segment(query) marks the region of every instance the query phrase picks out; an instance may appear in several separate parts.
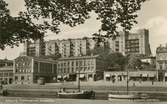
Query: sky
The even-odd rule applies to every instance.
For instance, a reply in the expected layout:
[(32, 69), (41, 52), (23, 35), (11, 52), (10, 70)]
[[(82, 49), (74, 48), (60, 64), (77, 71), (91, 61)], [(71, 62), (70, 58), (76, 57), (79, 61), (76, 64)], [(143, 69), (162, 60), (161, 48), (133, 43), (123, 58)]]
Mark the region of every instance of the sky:
[[(155, 55), (156, 48), (161, 44), (165, 45), (167, 42), (167, 12), (164, 10), (167, 10), (167, 0), (148, 0), (150, 1), (146, 2), (142, 5), (142, 9), (139, 12), (139, 17), (137, 18), (138, 24), (133, 28), (145, 28), (149, 29), (150, 35), (149, 33), (150, 44), (153, 55)], [(86, 21), (85, 24), (83, 24), (74, 28), (70, 28), (67, 26), (61, 26), (61, 33), (57, 34), (51, 33), (49, 32), (47, 37), (45, 38), (48, 40), (53, 39), (57, 39), (78, 38), (86, 36), (91, 36), (91, 34), (95, 32), (99, 29), (100, 25), (100, 22), (95, 19), (95, 15), (93, 15), (93, 17)], [(0, 50), (0, 59), (8, 58), (9, 59), (13, 59), (19, 56), (20, 52), (24, 51), (23, 50), (23, 46), (21, 44), (19, 47), (11, 48), (7, 47), (4, 51)], [(24, 0), (4, 0), (9, 4), (8, 7), (10, 9), (12, 17), (13, 16), (17, 16), (18, 12), (25, 9), (24, 4)]]

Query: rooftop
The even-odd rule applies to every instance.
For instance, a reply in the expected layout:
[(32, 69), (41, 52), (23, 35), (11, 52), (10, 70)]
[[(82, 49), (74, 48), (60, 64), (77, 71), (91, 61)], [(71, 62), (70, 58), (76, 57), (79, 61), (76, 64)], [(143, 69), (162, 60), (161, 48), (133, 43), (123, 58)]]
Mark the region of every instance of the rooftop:
[(94, 55), (90, 56), (83, 56), (71, 57), (60, 58), (57, 60), (67, 60), (76, 59), (80, 59), (93, 58), (97, 58), (99, 56), (97, 55)]
[(156, 52), (157, 53), (167, 53), (167, 43), (166, 46), (159, 45), (161, 46), (157, 47)]

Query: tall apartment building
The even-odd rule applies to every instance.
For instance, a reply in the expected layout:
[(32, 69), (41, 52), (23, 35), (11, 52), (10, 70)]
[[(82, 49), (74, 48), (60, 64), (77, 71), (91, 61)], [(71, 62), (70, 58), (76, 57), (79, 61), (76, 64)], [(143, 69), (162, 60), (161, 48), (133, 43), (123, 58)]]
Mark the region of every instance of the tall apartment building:
[(95, 44), (95, 41), (91, 38), (77, 38), (79, 39), (75, 39), (53, 40), (45, 41), (45, 42), (41, 39), (40, 41), (40, 39), (33, 42), (29, 41), (26, 41), (24, 45), (24, 54), (28, 56), (51, 56), (57, 54), (55, 53), (60, 53), (61, 55), (61, 57), (65, 57), (80, 56), (90, 55), (90, 51), (94, 48)]
[[(44, 42), (43, 39), (36, 40), (35, 42), (26, 42), (25, 45), (25, 51), (26, 55), (31, 56), (50, 56), (56, 54), (58, 51), (61, 55), (61, 57), (68, 57), (79, 56), (83, 56), (90, 55), (92, 50), (94, 49), (96, 42), (93, 38), (89, 38), (85, 37), (85, 38), (70, 39), (58, 40), (52, 40)], [(120, 32), (118, 37), (114, 40), (112, 38), (107, 40), (108, 43), (111, 50), (111, 52), (119, 52), (123, 54), (123, 55), (132, 54), (142, 54), (150, 57), (151, 53), (149, 42), (149, 31), (145, 29), (140, 29), (135, 33), (131, 33), (125, 34), (124, 32)]]
[(123, 54), (123, 55), (132, 54), (142, 54), (148, 56), (152, 55), (151, 54), (151, 51), (149, 41), (149, 30), (145, 29), (140, 29), (135, 33), (126, 33), (126, 34), (123, 32), (119, 32), (119, 35), (115, 40), (109, 39), (110, 46), (113, 52), (119, 52)]
[(59, 50), (60, 42), (60, 40), (49, 40), (51, 41), (46, 41), (45, 44), (45, 55), (48, 56), (55, 55), (57, 53), (61, 53), (59, 52), (60, 48)]
[(45, 43), (43, 39), (37, 39), (39, 40), (31, 41), (26, 41), (24, 44), (24, 54), (28, 56), (39, 56), (37, 57), (45, 55)]
[[(46, 42), (45, 49), (45, 54), (47, 55), (51, 54), (49, 53), (50, 51), (50, 49), (52, 49), (52, 54), (56, 54), (54, 53), (58, 51), (56, 50), (58, 50), (62, 57), (68, 57), (79, 56), (83, 56), (90, 55), (90, 51), (94, 48), (95, 44), (95, 41), (91, 38), (80, 38), (78, 39), (70, 39), (64, 40), (66, 39), (62, 40), (51, 40)], [(58, 46), (57, 47), (57, 48), (54, 47)], [(53, 48), (49, 48), (50, 47), (51, 47)]]

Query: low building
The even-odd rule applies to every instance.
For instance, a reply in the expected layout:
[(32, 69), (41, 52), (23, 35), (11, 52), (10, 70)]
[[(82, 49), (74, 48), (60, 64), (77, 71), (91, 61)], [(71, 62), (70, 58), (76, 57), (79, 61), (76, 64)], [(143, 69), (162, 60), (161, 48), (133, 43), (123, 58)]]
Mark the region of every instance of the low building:
[(147, 57), (141, 58), (141, 62), (147, 64), (151, 65), (155, 65), (156, 63), (156, 57), (150, 56), (151, 57)]
[(116, 82), (121, 81), (125, 81), (127, 80), (127, 76), (128, 74), (128, 78), (133, 81), (155, 81), (157, 77), (157, 71), (129, 71), (129, 73), (126, 72), (128, 71), (109, 71), (111, 72), (107, 71), (109, 72), (104, 72), (104, 80), (109, 81)]
[(78, 79), (79, 77), (82, 80), (88, 81), (91, 80), (96, 80), (101, 79), (103, 78), (104, 64), (102, 63), (104, 63), (97, 55), (95, 56), (86, 56), (76, 57), (62, 58), (58, 59), (57, 68), (58, 74), (57, 72), (58, 76), (57, 76), (59, 80), (69, 80), (74, 81)]
[(4, 59), (0, 59), (0, 83), (5, 84), (11, 84), (13, 80), (13, 61), (12, 60)]
[(127, 78), (127, 72), (125, 71), (105, 71), (104, 74), (104, 80), (107, 81), (112, 81), (113, 83), (119, 81), (125, 81)]
[(3, 84), (12, 84), (13, 80), (13, 66), (3, 66), (5, 67), (0, 67), (0, 82)]
[(0, 59), (0, 67), (8, 66), (12, 66), (13, 65), (13, 61), (12, 60), (4, 59)]
[(54, 81), (56, 81), (56, 71), (57, 65), (55, 60), (41, 58), (37, 57), (24, 56), (21, 56), (17, 57), (14, 61), (14, 83), (17, 84), (28, 84), (37, 83), (40, 78), (43, 78), (47, 84), (48, 83)]
[(160, 45), (156, 50), (156, 68), (158, 72), (158, 81), (167, 81), (167, 45), (165, 46)]

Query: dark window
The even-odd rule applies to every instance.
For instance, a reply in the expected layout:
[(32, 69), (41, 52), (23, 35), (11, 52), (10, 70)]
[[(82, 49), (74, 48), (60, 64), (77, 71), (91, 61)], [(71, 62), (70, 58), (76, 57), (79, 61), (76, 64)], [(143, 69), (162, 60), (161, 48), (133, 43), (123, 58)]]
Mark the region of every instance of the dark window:
[(15, 80), (17, 81), (18, 80), (18, 76), (15, 76)]
[(74, 62), (73, 61), (71, 62), (72, 66), (74, 66)]
[(28, 74), (27, 79), (28, 80), (32, 79), (31, 78)]
[(24, 76), (21, 76), (21, 80), (24, 80)]

